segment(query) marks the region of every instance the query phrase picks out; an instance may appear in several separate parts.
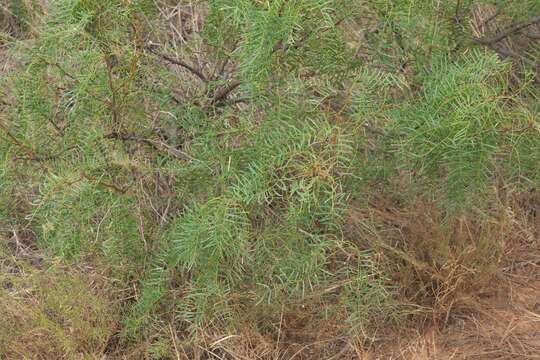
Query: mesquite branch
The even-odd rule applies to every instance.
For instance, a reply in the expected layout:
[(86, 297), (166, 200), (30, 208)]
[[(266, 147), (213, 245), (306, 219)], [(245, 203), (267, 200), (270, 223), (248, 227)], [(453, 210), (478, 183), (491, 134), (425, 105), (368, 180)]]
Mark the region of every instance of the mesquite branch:
[(481, 44), (486, 45), (490, 45), (499, 42), (504, 39), (514, 34), (515, 34), (528, 27), (536, 24), (540, 24), (540, 16), (536, 16), (526, 21), (517, 23), (516, 23), (501, 31), (495, 35), (490, 37), (482, 38), (475, 38), (475, 41)]
[(154, 48), (150, 46), (147, 46), (147, 49), (152, 53), (156, 54), (164, 60), (175, 65), (177, 65), (187, 70), (199, 78), (202, 82), (206, 83), (208, 80), (201, 70), (197, 69), (195, 65), (192, 65), (173, 56), (165, 53), (159, 52)]
[(133, 134), (127, 133), (112, 132), (104, 136), (107, 139), (116, 139), (124, 141), (133, 141), (146, 144), (152, 147), (161, 152), (167, 153), (169, 155), (181, 160), (188, 161), (195, 160), (190, 155), (170, 145), (163, 142), (147, 138), (143, 138)]
[[(170, 63), (181, 67), (187, 70), (200, 79), (207, 88), (210, 82), (210, 81), (199, 68), (173, 56), (162, 52), (158, 51), (156, 47), (152, 43), (152, 46), (145, 47), (152, 53), (158, 56), (164, 60)], [(213, 91), (205, 91), (208, 95), (209, 101), (211, 105), (217, 105), (221, 103), (237, 88), (242, 84), (239, 80), (234, 80), (228, 84)]]
[(522, 56), (513, 50), (512, 47), (505, 43), (510, 36), (512, 36), (533, 25), (540, 24), (540, 16), (535, 16), (526, 21), (514, 23), (514, 24), (502, 30), (497, 31), (493, 36), (481, 36), (485, 30), (478, 30), (478, 29), (482, 29), (499, 15), (499, 11), (494, 11), (494, 13), (481, 23), (477, 25), (477, 30), (480, 34), (476, 34), (471, 38), (477, 43), (489, 47), (502, 57), (511, 58), (517, 61), (520, 61), (538, 70), (540, 69), (540, 63)]
[[(179, 66), (187, 70), (201, 80), (207, 89), (211, 80), (220, 80), (213, 77), (217, 71), (214, 71), (214, 74), (207, 77), (200, 68), (195, 65), (191, 64), (172, 55), (159, 51), (157, 44), (150, 43), (145, 47), (149, 52), (172, 64)], [(227, 103), (226, 101), (230, 94), (243, 84), (238, 78), (234, 80), (230, 81), (225, 85), (214, 90), (204, 92), (208, 95), (208, 99), (211, 106), (219, 106)], [(273, 47), (272, 54), (280, 50), (286, 51), (300, 48), (306, 43), (309, 38), (315, 34), (314, 32), (307, 32), (300, 40), (293, 44), (285, 45), (280, 42)], [(219, 66), (218, 74), (222, 76), (229, 61), (227, 57)], [(340, 19), (334, 23), (334, 26), (338, 26), (342, 23), (344, 19)], [(318, 32), (318, 34), (323, 33), (331, 29), (331, 26)]]

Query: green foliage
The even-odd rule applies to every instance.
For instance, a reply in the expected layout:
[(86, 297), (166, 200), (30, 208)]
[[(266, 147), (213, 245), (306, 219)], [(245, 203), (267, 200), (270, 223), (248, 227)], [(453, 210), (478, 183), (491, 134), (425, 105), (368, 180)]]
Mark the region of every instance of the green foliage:
[[(183, 334), (199, 335), (208, 329), (242, 328), (247, 325), (263, 333), (296, 309), (319, 309), (303, 316), (302, 323), (335, 322), (342, 331), (366, 330), (372, 321), (387, 321), (396, 315), (395, 297), (401, 291), (391, 270), (402, 265), (381, 267), (375, 245), (401, 239), (391, 258), (411, 259), (408, 253), (425, 255), (435, 268), (453, 255), (453, 237), (440, 235), (445, 244), (434, 245), (420, 236), (432, 248), (411, 250), (408, 243), (394, 234), (411, 227), (407, 219), (395, 225), (374, 209), (373, 199), (383, 193), (404, 207), (418, 197), (435, 199), (444, 216), (433, 221), (451, 223), (457, 208), (465, 215), (472, 207), (487, 208), (495, 187), (502, 183), (509, 188), (538, 186), (540, 151), (534, 74), (523, 74), (518, 91), (513, 86), (515, 67), (487, 51), (464, 49), (471, 44), (458, 17), (464, 17), (472, 2), (448, 3), (439, 1), (231, 0), (180, 2), (173, 15), (165, 16), (166, 1), (53, 0), (39, 20), (40, 30), (29, 43), (18, 42), (11, 48), (21, 62), (16, 71), (1, 75), (10, 98), (1, 104), (0, 131), (0, 235), (25, 234), (39, 251), (66, 264), (91, 263), (114, 277), (123, 301), (120, 335), (123, 344), (143, 336), (151, 343), (147, 356), (168, 356), (167, 344), (160, 332), (166, 322)], [(354, 211), (382, 216), (381, 224), (358, 215)], [(63, 299), (51, 306), (80, 308)], [(65, 286), (79, 289), (78, 279)], [(66, 289), (54, 289), (52, 297)]]
[(130, 268), (137, 269), (144, 259), (144, 242), (139, 236), (137, 219), (132, 211), (135, 207), (133, 199), (102, 189), (97, 185), (86, 181), (77, 180), (70, 184), (59, 182), (53, 180), (46, 184), (42, 190), (44, 194), (35, 202), (34, 219), (41, 224), (40, 238), (44, 246), (55, 255), (68, 259), (93, 254), (104, 257), (113, 266), (128, 272)]
[[(194, 330), (201, 327), (211, 319), (237, 320), (246, 307), (245, 301), (254, 302), (255, 308), (248, 311), (258, 312), (256, 304), (285, 304), (295, 299), (302, 301), (321, 288), (329, 286), (336, 276), (355, 277), (358, 271), (370, 273), (373, 269), (346, 263), (340, 265), (339, 274), (333, 274), (327, 269), (330, 255), (344, 245), (339, 235), (346, 199), (339, 173), (347, 171), (351, 150), (348, 138), (339, 127), (333, 125), (313, 106), (298, 107), (296, 99), (285, 100), (268, 112), (262, 124), (252, 129), (250, 144), (232, 152), (227, 163), (230, 183), (219, 196), (210, 198), (202, 204), (197, 204), (173, 221), (161, 242), (163, 246), (156, 271), (147, 279), (142, 298), (127, 323), (128, 328), (139, 326), (141, 321), (148, 321), (149, 315), (158, 300), (166, 295), (164, 286), (177, 267), (188, 290), (185, 300), (179, 303), (179, 314)], [(356, 296), (352, 288), (345, 298)], [(363, 299), (369, 303), (370, 291)], [(373, 288), (385, 288), (380, 283)], [(239, 300), (231, 301), (232, 295)]]
[[(436, 61), (422, 83), (423, 93), (420, 99), (415, 99), (390, 113), (401, 137), (394, 147), (402, 154), (404, 168), (414, 169), (416, 177), (427, 179), (427, 186), (435, 186), (443, 195), (448, 197), (451, 206), (465, 207), (471, 205), (483, 193), (488, 189), (497, 172), (519, 168), (519, 163), (507, 163), (507, 148), (514, 148), (516, 135), (511, 129), (526, 128), (530, 122), (530, 118), (518, 108), (509, 108), (509, 102), (513, 100), (506, 93), (509, 64), (500, 61), (494, 56), (476, 52), (461, 58), (460, 62), (452, 62), (446, 58)], [(529, 156), (535, 156), (537, 145), (530, 148), (530, 153), (521, 155), (532, 160)]]

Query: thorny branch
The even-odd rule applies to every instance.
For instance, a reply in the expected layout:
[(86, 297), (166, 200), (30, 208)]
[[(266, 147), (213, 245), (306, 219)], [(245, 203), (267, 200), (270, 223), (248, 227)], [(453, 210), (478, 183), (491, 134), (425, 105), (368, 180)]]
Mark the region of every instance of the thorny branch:
[(117, 89), (114, 84), (114, 80), (113, 69), (114, 66), (112, 57), (108, 55), (105, 55), (105, 62), (107, 69), (107, 75), (108, 85), (110, 89), (111, 95), (111, 102), (110, 106), (112, 114), (113, 124), (119, 124), (120, 116), (119, 116), (117, 96)]
[(235, 89), (241, 85), (241, 82), (238, 80), (234, 80), (236, 81), (233, 81), (227, 86), (218, 90), (214, 93), (213, 98), (211, 102), (212, 105), (215, 105), (221, 102), (227, 98), (229, 94), (235, 90)]
[(11, 132), (8, 128), (8, 127), (1, 123), (0, 124), (0, 128), (11, 142), (19, 147), (24, 149), (30, 154), (35, 154), (35, 151), (29, 146), (25, 144), (21, 141), (14, 135)]
[[(206, 85), (210, 82), (208, 78), (203, 74), (203, 72), (194, 65), (189, 64), (186, 62), (163, 52), (159, 52), (153, 43), (152, 45), (146, 47), (148, 51), (171, 63), (182, 67), (186, 69), (196, 76)], [(229, 95), (232, 92), (242, 84), (239, 80), (235, 80), (231, 82), (231, 83), (224, 87), (220, 88), (212, 93), (209, 93), (210, 103), (212, 105), (216, 105), (223, 102)]]
[(70, 151), (76, 148), (76, 147), (77, 146), (73, 145), (65, 149), (64, 149), (57, 153), (49, 155), (43, 155), (29, 154), (28, 156), (24, 157), (16, 157), (15, 159), (27, 160), (32, 161), (39, 161), (37, 162), (47, 161), (55, 159), (59, 157), (65, 153)]

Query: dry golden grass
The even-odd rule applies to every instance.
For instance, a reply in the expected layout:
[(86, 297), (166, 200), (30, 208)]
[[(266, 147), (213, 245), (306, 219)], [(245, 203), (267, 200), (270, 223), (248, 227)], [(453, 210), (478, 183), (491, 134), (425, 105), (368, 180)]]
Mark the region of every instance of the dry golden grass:
[(535, 191), (518, 194), (511, 193), (500, 195), (489, 213), (471, 213), (447, 224), (435, 205), (422, 200), (405, 206), (401, 206), (381, 197), (376, 197), (369, 209), (350, 211), (350, 233), (374, 248), (385, 268), (394, 269), (393, 281), (400, 285), (403, 304), (411, 304), (411, 317), (406, 326), (398, 327), (395, 333), (386, 331), (361, 356), (344, 358), (373, 359), (537, 359), (540, 355), (540, 311), (539, 261), (540, 199)]
[(98, 277), (91, 273), (71, 270), (53, 269), (39, 269), (21, 260), (10, 262), (8, 257), (2, 257), (2, 269), (0, 293), (0, 312), (2, 316), (0, 327), (0, 359), (100, 359), (104, 353), (110, 338), (114, 332), (118, 319), (116, 309), (98, 289)]
[(433, 203), (420, 199), (405, 205), (399, 205), (382, 196), (375, 196), (369, 208), (351, 209), (349, 215), (349, 236), (357, 241), (360, 246), (373, 249), (384, 268), (392, 274), (393, 282), (400, 286), (405, 303), (415, 304), (410, 310), (414, 313), (423, 313), (437, 324), (444, 326), (451, 314), (469, 310), (475, 307), (479, 298), (492, 292), (494, 281), (500, 279), (501, 269), (509, 269), (529, 259), (522, 257), (528, 254), (535, 254), (538, 247), (537, 229), (538, 219), (535, 201), (531, 193), (518, 195), (508, 194), (493, 203), (489, 211), (474, 210), (448, 221), (444, 213)]
[[(466, 315), (453, 318), (450, 325), (441, 330), (431, 328), (424, 331), (418, 331), (400, 332), (397, 341), (383, 343), (364, 359), (402, 359), (406, 360), (457, 359), (538, 359), (540, 355), (540, 315), (538, 305), (540, 297), (540, 284), (538, 280), (530, 281), (532, 273), (526, 275), (528, 285), (508, 284), (506, 290), (485, 299), (479, 303), (475, 312)], [(540, 272), (536, 269), (536, 279)]]
[(347, 334), (339, 322), (316, 320), (317, 307), (299, 307), (284, 313), (267, 333), (255, 329), (247, 313), (242, 329), (232, 333), (219, 326), (201, 333), (197, 344), (186, 342), (173, 322), (156, 329), (154, 336), (138, 344), (124, 344), (116, 342), (120, 312), (106, 287), (107, 280), (90, 268), (76, 270), (53, 266), (52, 270), (41, 269), (39, 261), (32, 267), (27, 261), (4, 255), (0, 307), (5, 321), (0, 333), (0, 353), (4, 358), (59, 359), (337, 359), (536, 359), (540, 353), (540, 304), (540, 268), (538, 260), (540, 202), (536, 191), (526, 193), (501, 195), (489, 214), (479, 213), (445, 223), (442, 213), (435, 205), (422, 200), (409, 204), (398, 204), (382, 197), (375, 197), (368, 208), (350, 210), (346, 236), (365, 247), (371, 246), (382, 266), (390, 272), (392, 284), (399, 285), (403, 311), (410, 313), (405, 322), (394, 326), (374, 324), (364, 333)]

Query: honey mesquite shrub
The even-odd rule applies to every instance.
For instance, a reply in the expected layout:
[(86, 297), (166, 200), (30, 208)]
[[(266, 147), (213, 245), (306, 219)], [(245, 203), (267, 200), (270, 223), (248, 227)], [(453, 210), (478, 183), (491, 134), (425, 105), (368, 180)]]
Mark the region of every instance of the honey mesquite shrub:
[[(142, 0), (51, 0), (33, 27), (33, 40), (16, 42), (12, 48), (19, 69), (2, 75), (1, 83), (10, 95), (1, 104), (0, 124), (0, 231), (9, 238), (19, 234), (51, 258), (57, 257), (68, 264), (89, 263), (100, 267), (121, 291), (120, 347), (143, 338), (145, 343), (167, 341), (172, 331), (184, 340), (204, 341), (204, 333), (249, 330), (280, 339), (275, 326), (284, 318), (341, 333), (368, 328), (371, 320), (385, 321), (397, 313), (394, 301), (398, 293), (424, 308), (432, 307), (445, 314), (456, 297), (453, 288), (472, 290), (475, 281), (489, 282), (504, 254), (504, 242), (491, 223), (506, 219), (495, 211), (500, 191), (538, 187), (540, 143), (534, 74), (529, 69), (518, 91), (508, 85), (515, 69), (485, 49), (471, 49), (460, 23), (448, 21), (454, 16), (464, 17), (470, 2), (457, 9), (444, 2), (307, 0), (289, 1), (222, 0), (181, 2), (181, 29), (162, 11), (170, 2)], [(372, 200), (382, 193), (393, 202), (381, 205)], [(450, 231), (468, 226), (477, 230), (473, 235)], [(478, 246), (468, 253), (470, 242)]]
[[(360, 68), (344, 41), (339, 24), (355, 16), (351, 2), (307, 0), (292, 2), (213, 1), (200, 7), (206, 14), (203, 30), (187, 40), (207, 55), (207, 66), (195, 71), (170, 67), (161, 52), (169, 49), (159, 27), (150, 26), (159, 13), (149, 1), (60, 1), (51, 1), (40, 35), (24, 54), (25, 68), (6, 80), (14, 85), (17, 101), (6, 125), (11, 141), (6, 151), (12, 158), (8, 163), (28, 179), (31, 205), (19, 226), (31, 228), (45, 253), (71, 261), (95, 261), (106, 266), (119, 285), (137, 289), (135, 304), (125, 303), (124, 337), (149, 334), (162, 320), (162, 314), (175, 314), (177, 328), (196, 332), (213, 326), (240, 325), (248, 320), (264, 329), (284, 312), (292, 312), (300, 306), (316, 310), (308, 318), (337, 322), (349, 320), (351, 330), (389, 309), (389, 294), (383, 279), (367, 254), (344, 240), (340, 230), (348, 195), (343, 185), (355, 155), (348, 129), (339, 118), (341, 109), (328, 107), (327, 100), (359, 80)], [(188, 60), (197, 54), (184, 46), (182, 53)], [(15, 189), (20, 187), (13, 171), (8, 181)], [(183, 98), (177, 99), (170, 88), (180, 86)], [(222, 70), (212, 75), (210, 65)]]
[[(184, 213), (173, 220), (161, 240), (163, 245), (156, 267), (146, 282), (141, 298), (128, 321), (128, 329), (136, 328), (150, 319), (157, 302), (165, 298), (172, 273), (179, 278), (186, 294), (177, 304), (180, 317), (192, 331), (199, 329), (211, 319), (236, 322), (247, 315), (254, 320), (271, 310), (273, 320), (282, 310), (299, 303), (316, 301), (324, 304), (329, 313), (348, 314), (339, 308), (355, 307), (353, 313), (364, 320), (376, 314), (384, 304), (388, 295), (368, 258), (357, 249), (350, 247), (342, 238), (340, 230), (347, 197), (342, 183), (353, 155), (349, 136), (314, 104), (299, 104), (304, 100), (299, 94), (285, 98), (272, 96), (274, 103), (266, 111), (259, 124), (253, 122), (254, 113), (241, 114), (242, 133), (250, 142), (241, 147), (229, 149), (224, 162), (227, 182), (218, 196), (195, 202)], [(337, 280), (345, 284), (340, 291), (324, 293)], [(301, 92), (301, 84), (296, 84), (295, 90)]]

